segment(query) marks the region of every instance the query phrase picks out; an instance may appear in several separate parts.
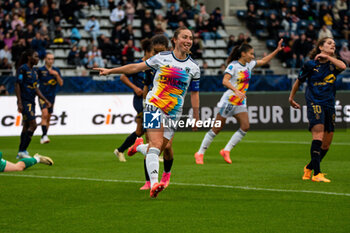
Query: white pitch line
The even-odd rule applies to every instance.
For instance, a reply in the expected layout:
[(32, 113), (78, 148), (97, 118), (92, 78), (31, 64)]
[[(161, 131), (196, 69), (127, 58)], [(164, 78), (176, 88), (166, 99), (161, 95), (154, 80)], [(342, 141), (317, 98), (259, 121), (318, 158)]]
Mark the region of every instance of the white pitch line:
[[(329, 195), (342, 196), (346, 196), (350, 197), (350, 193), (345, 193), (327, 192), (323, 191), (301, 190), (296, 190), (280, 189), (266, 188), (262, 188), (243, 186), (218, 185), (212, 184), (204, 184), (182, 183), (178, 183), (172, 182), (171, 185), (188, 186), (210, 187), (215, 188), (239, 189), (244, 190), (268, 191), (273, 192), (279, 192), (302, 193), (307, 193), (318, 194)], [(7, 173), (2, 173), (0, 176), (20, 177), (33, 178), (53, 179), (70, 180), (75, 180), (94, 181), (103, 182), (126, 183), (144, 183), (144, 181), (124, 180), (102, 179), (82, 177), (64, 177), (50, 176), (28, 175), (13, 174)]]
[[(308, 141), (305, 142), (297, 141), (273, 141), (265, 140), (267, 141), (251, 140), (242, 140), (241, 143), (243, 142), (250, 143), (261, 143), (278, 144), (304, 144), (308, 145), (312, 143)], [(350, 146), (350, 143), (343, 142), (345, 143), (339, 142), (334, 142), (330, 144), (333, 145), (341, 145)]]

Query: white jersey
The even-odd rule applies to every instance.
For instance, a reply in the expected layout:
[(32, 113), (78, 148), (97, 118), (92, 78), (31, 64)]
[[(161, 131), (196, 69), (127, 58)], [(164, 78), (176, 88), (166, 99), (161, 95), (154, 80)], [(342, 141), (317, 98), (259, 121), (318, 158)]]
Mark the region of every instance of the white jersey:
[(189, 56), (186, 59), (182, 60), (177, 59), (172, 51), (164, 51), (166, 52), (161, 52), (145, 61), (147, 65), (156, 71), (153, 83), (153, 89), (147, 94), (146, 103), (153, 105), (160, 109), (168, 115), (175, 116), (181, 113), (184, 102), (184, 98), (191, 81), (199, 80), (200, 76), (200, 69), (197, 63)]
[[(225, 71), (225, 73), (227, 73), (231, 75), (230, 83), (237, 89), (243, 93), (245, 94), (248, 89), (249, 85), (249, 81), (251, 78), (251, 73), (252, 69), (256, 66), (257, 62), (254, 60), (244, 65), (241, 64), (237, 61), (232, 61), (228, 66)], [(234, 92), (230, 89), (228, 89), (223, 95), (220, 102), (227, 102), (233, 105), (246, 105), (246, 99), (241, 99), (237, 97), (236, 96)]]

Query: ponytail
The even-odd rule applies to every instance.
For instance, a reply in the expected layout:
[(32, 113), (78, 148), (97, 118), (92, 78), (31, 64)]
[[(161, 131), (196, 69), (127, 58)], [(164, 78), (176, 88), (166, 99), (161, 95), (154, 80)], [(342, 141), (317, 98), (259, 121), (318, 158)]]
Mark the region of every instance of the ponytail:
[(241, 58), (241, 54), (242, 52), (246, 52), (252, 49), (253, 48), (250, 44), (246, 43), (242, 43), (241, 45), (238, 45), (233, 48), (228, 58), (227, 59), (227, 65), (233, 61), (234, 60), (239, 60), (237, 59)]

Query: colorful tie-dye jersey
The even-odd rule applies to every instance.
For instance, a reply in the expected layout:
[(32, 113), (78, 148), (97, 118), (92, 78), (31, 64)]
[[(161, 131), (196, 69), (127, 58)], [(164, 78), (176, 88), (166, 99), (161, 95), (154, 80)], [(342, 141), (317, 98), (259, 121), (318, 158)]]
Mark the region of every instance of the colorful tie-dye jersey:
[[(245, 93), (248, 89), (249, 85), (249, 81), (251, 77), (251, 73), (252, 69), (256, 66), (256, 61), (254, 60), (249, 63), (248, 63), (244, 66), (237, 61), (232, 61), (228, 66), (225, 71), (225, 73), (227, 73), (231, 75), (231, 79), (230, 80), (231, 84), (237, 89), (243, 93)], [(228, 102), (232, 104), (233, 105), (246, 105), (246, 99), (242, 99), (238, 98), (232, 90), (228, 89), (224, 94), (224, 98), (226, 98)]]
[(162, 52), (150, 58), (146, 62), (147, 65), (156, 71), (153, 83), (153, 89), (147, 94), (146, 103), (154, 105), (170, 116), (176, 116), (177, 114), (181, 114), (184, 101), (184, 98), (191, 81), (199, 81), (200, 75), (200, 70), (198, 64), (189, 56), (184, 60), (180, 60), (176, 58), (173, 52), (168, 51)]

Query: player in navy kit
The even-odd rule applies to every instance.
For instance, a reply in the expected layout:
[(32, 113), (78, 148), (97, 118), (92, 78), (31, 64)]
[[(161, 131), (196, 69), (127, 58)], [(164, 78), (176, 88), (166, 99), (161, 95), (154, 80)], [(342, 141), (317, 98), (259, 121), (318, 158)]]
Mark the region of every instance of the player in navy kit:
[(49, 100), (52, 105), (50, 108), (43, 99), (39, 98), (39, 103), (41, 110), (42, 114), (41, 118), (42, 136), (40, 140), (41, 145), (42, 144), (51, 142), (47, 135), (47, 133), (50, 123), (51, 114), (53, 113), (53, 109), (56, 95), (57, 88), (57, 84), (61, 86), (63, 85), (63, 80), (59, 68), (53, 66), (54, 60), (54, 55), (51, 53), (47, 53), (45, 57), (45, 65), (39, 68), (38, 70), (39, 88), (43, 95)]
[(37, 95), (44, 100), (48, 107), (51, 107), (51, 104), (40, 91), (38, 87), (38, 77), (36, 72), (33, 67), (35, 65), (38, 63), (39, 59), (38, 53), (31, 49), (27, 49), (27, 50), (23, 52), (17, 66), (17, 71), (15, 87), (15, 92), (17, 97), (17, 101), (18, 111), (22, 113), (23, 119), (23, 127), (21, 135), (19, 150), (17, 157), (17, 159), (26, 158), (31, 158), (27, 150), (27, 149), (31, 141), (32, 136), (37, 126), (35, 119), (35, 96)]
[[(335, 53), (335, 41), (331, 38), (327, 37), (318, 41), (317, 45), (310, 53), (310, 60), (304, 64), (298, 78), (292, 88), (289, 99), (290, 105), (294, 108), (300, 109), (300, 105), (294, 101), (295, 94), (302, 82), (307, 82), (307, 87), (305, 92), (305, 96), (307, 107), (307, 114), (309, 122), (309, 130), (311, 131), (313, 140), (311, 146), (311, 162), (304, 167), (304, 174), (302, 178), (304, 180), (312, 179), (312, 181), (321, 182), (330, 182), (320, 170), (320, 163), (326, 154), (331, 144), (334, 132), (335, 110), (335, 98), (336, 90), (335, 83), (337, 75), (346, 69), (346, 64), (342, 61), (336, 58)], [(315, 171), (311, 179), (312, 170)]]

